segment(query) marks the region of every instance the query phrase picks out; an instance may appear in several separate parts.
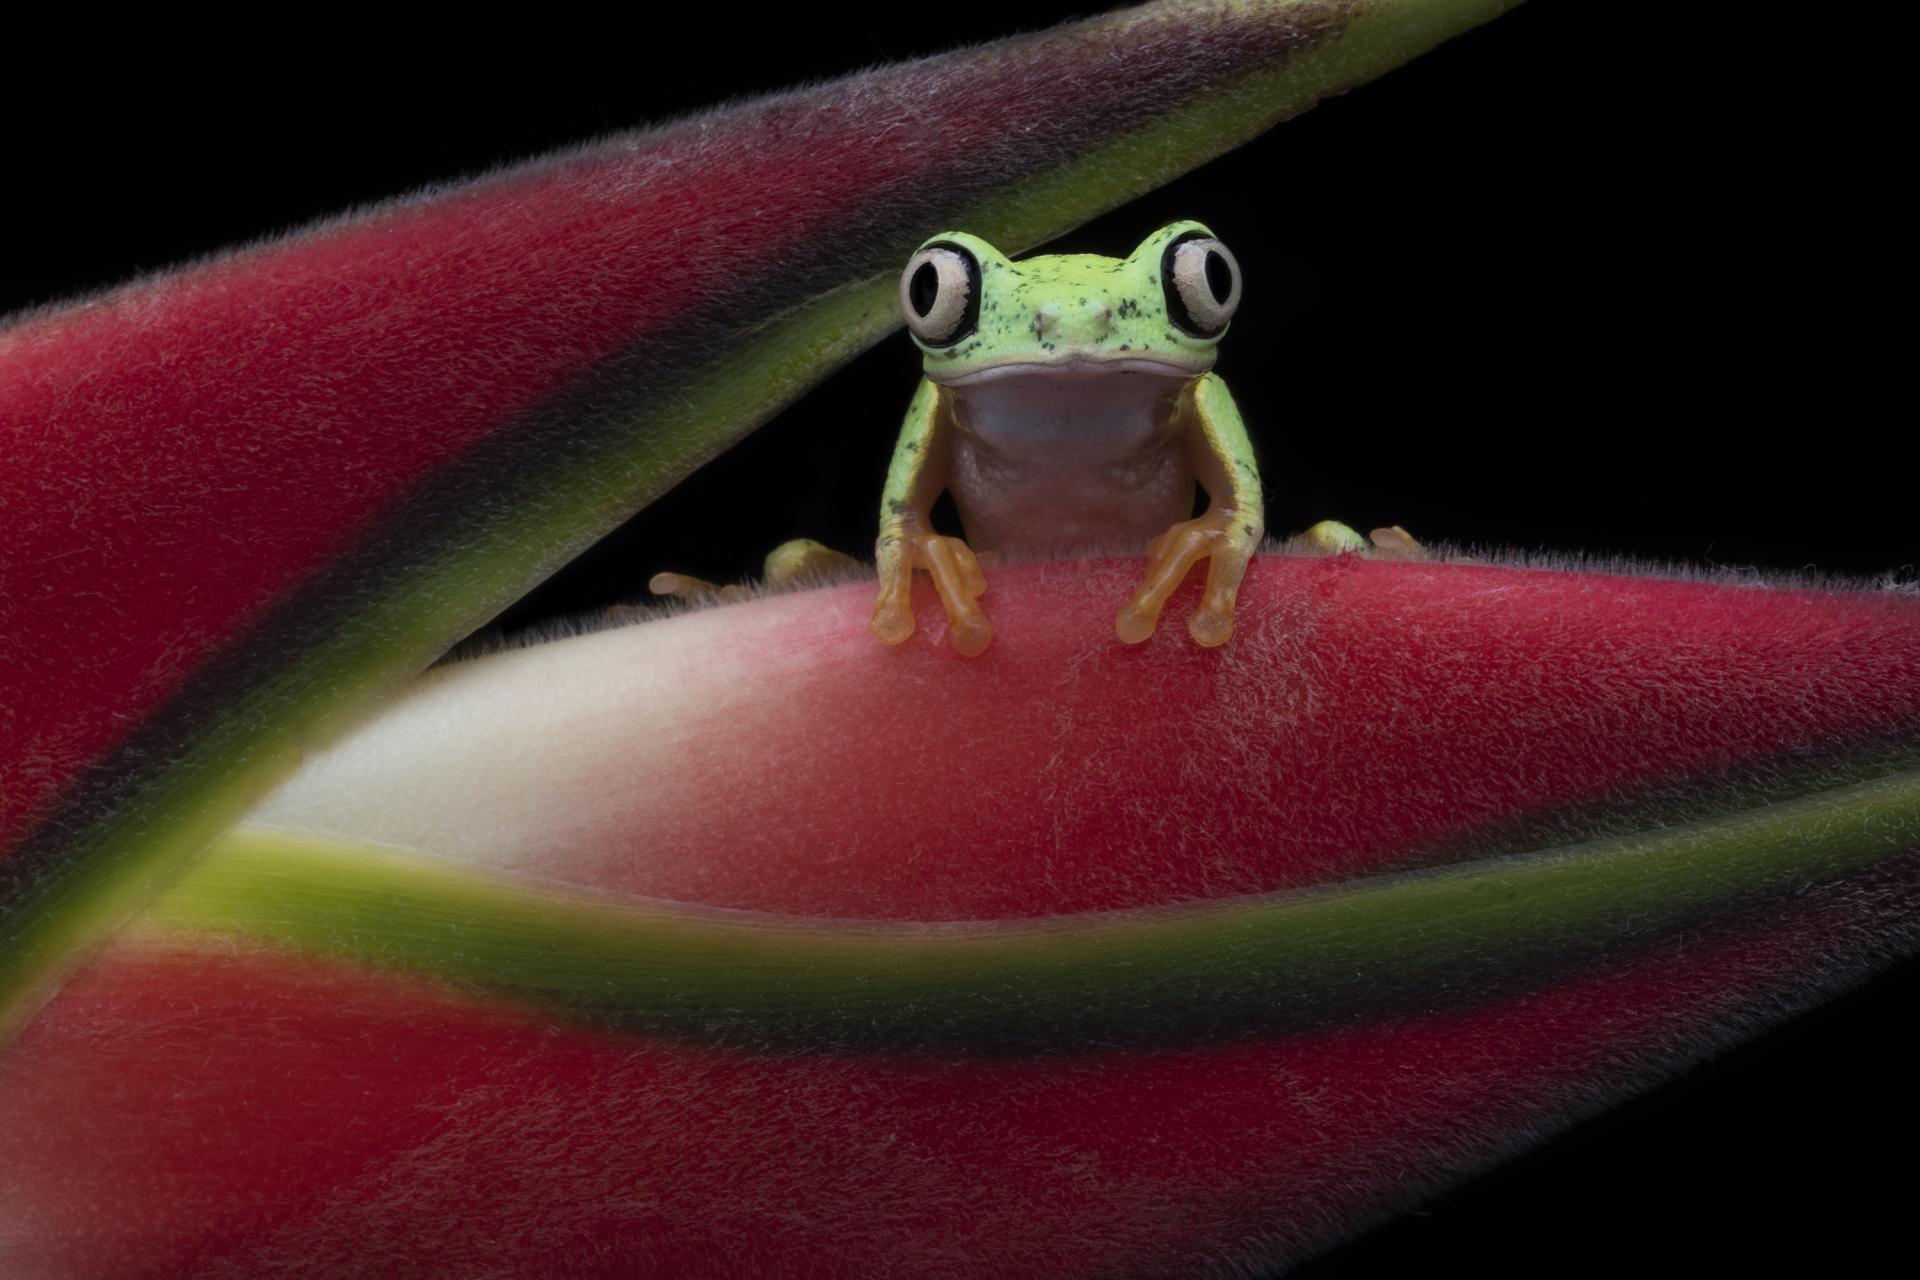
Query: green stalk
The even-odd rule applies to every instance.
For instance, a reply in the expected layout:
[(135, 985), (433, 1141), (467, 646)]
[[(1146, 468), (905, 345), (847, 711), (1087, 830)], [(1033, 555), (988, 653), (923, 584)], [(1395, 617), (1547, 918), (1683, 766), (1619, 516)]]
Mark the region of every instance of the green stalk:
[(1327, 890), (1246, 897), (1197, 906), (998, 924), (883, 924), (692, 909), (537, 886), (393, 851), (256, 828), (232, 833), (156, 903), (151, 918), (173, 931), (247, 940), (458, 985), (589, 1023), (717, 1043), (771, 1048), (1042, 1052), (1130, 1043), (1173, 1043), (1329, 1025), (1494, 992), (1538, 983), (1730, 908), (1849, 874), (1920, 848), (1920, 771), (1911, 771), (1680, 827)]

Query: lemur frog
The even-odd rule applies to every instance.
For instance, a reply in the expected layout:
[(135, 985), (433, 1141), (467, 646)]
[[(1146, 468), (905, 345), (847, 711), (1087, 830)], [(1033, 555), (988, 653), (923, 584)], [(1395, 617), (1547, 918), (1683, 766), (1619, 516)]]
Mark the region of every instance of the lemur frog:
[[(1230, 251), (1201, 223), (1181, 220), (1154, 233), (1125, 259), (1060, 254), (1014, 262), (977, 236), (948, 231), (926, 241), (907, 263), (898, 288), (903, 319), (924, 356), (924, 378), (907, 412), (885, 487), (877, 549), (880, 586), (871, 629), (889, 645), (905, 641), (915, 629), (910, 596), (914, 569), (928, 570), (949, 618), (952, 645), (967, 657), (985, 651), (993, 631), (977, 602), (986, 582), (968, 542), (933, 532), (927, 514), (941, 490), (951, 490), (969, 541), (997, 552), (1051, 554), (1131, 544), (1148, 547), (1145, 581), (1115, 619), (1120, 640), (1135, 644), (1152, 635), (1164, 603), (1196, 562), (1211, 559), (1204, 595), (1187, 628), (1196, 642), (1211, 648), (1232, 634), (1236, 592), (1264, 531), (1260, 483), (1247, 432), (1224, 382), (1209, 370), (1243, 293), (1239, 265)], [(1210, 498), (1205, 513), (1192, 519), (1196, 481)]]
[[(1131, 645), (1151, 636), (1166, 601), (1198, 560), (1210, 559), (1204, 593), (1187, 629), (1202, 647), (1223, 645), (1232, 634), (1237, 591), (1264, 527), (1259, 475), (1242, 419), (1223, 381), (1209, 370), (1243, 293), (1239, 267), (1232, 253), (1199, 222), (1181, 220), (1154, 233), (1124, 260), (1088, 255), (1042, 256), (1015, 263), (979, 237), (952, 231), (932, 237), (910, 258), (898, 284), (906, 327), (924, 354), (924, 378), (910, 404), (886, 480), (876, 552), (880, 586), (871, 629), (890, 645), (908, 640), (915, 628), (910, 592), (915, 569), (928, 570), (950, 621), (949, 638), (960, 654), (975, 657), (989, 646), (993, 629), (977, 603), (987, 584), (969, 542), (932, 531), (929, 510), (943, 489), (953, 492), (968, 538), (992, 551), (1041, 555), (1145, 545), (1148, 562), (1142, 585), (1115, 618), (1118, 637)], [(765, 581), (775, 586), (855, 564), (850, 558), (804, 538), (781, 546), (766, 559)], [(1305, 548), (1322, 552), (1362, 551), (1368, 543), (1344, 524), (1325, 520), (1304, 534)], [(656, 594), (746, 596), (746, 590), (665, 572), (651, 582)], [(1382, 555), (1421, 556), (1422, 548), (1397, 527), (1372, 534)], [(1191, 519), (1197, 482), (1210, 498), (1205, 513)]]

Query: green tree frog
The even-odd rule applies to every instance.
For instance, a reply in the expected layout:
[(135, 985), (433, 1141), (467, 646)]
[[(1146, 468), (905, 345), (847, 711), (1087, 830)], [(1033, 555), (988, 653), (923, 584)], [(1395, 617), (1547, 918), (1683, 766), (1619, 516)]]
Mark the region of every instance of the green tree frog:
[[(1247, 431), (1224, 382), (1210, 370), (1242, 295), (1241, 271), (1232, 253), (1199, 222), (1182, 220), (1153, 233), (1124, 260), (1090, 255), (1042, 256), (1014, 262), (977, 236), (947, 231), (926, 241), (907, 263), (898, 288), (906, 326), (924, 354), (924, 377), (908, 409), (885, 486), (877, 548), (880, 588), (871, 628), (886, 643), (899, 644), (915, 631), (910, 589), (915, 569), (928, 571), (950, 621), (950, 642), (962, 655), (979, 655), (991, 641), (992, 627), (977, 603), (986, 583), (970, 543), (996, 552), (1049, 555), (1126, 545), (1147, 546), (1145, 580), (1115, 619), (1120, 640), (1136, 644), (1151, 636), (1166, 600), (1198, 560), (1210, 560), (1203, 598), (1187, 624), (1194, 641), (1212, 648), (1232, 634), (1237, 589), (1264, 532), (1261, 485)], [(943, 489), (952, 491), (968, 540), (936, 534), (929, 523), (929, 509)], [(1193, 519), (1196, 483), (1206, 490), (1210, 505)]]
[[(928, 513), (941, 491), (952, 491), (968, 538), (991, 552), (1055, 556), (1131, 544), (1148, 548), (1145, 579), (1116, 617), (1116, 633), (1128, 644), (1148, 639), (1168, 598), (1200, 559), (1211, 561), (1201, 602), (1187, 624), (1194, 641), (1213, 648), (1231, 637), (1238, 587), (1264, 532), (1260, 479), (1242, 418), (1223, 381), (1211, 372), (1217, 348), (1241, 300), (1241, 274), (1233, 254), (1202, 223), (1181, 220), (1154, 233), (1124, 260), (1088, 255), (1048, 255), (1015, 263), (978, 237), (954, 231), (931, 237), (910, 259), (898, 282), (901, 312), (923, 358), (924, 377), (909, 407), (886, 480), (876, 552), (880, 583), (871, 629), (890, 645), (906, 641), (915, 631), (911, 594), (914, 571), (928, 571), (948, 616), (954, 649), (971, 658), (988, 648), (993, 629), (977, 603), (987, 584), (970, 541), (934, 533)], [(1398, 526), (1373, 531), (1372, 544), (1338, 521), (1321, 521), (1297, 540), (1302, 551), (1424, 558), (1425, 550)], [(809, 539), (784, 543), (765, 558), (764, 582), (777, 588), (852, 569), (858, 562)], [(689, 598), (748, 599), (751, 591), (668, 572), (650, 580), (654, 593)], [(1209, 496), (1206, 512), (1192, 519), (1197, 483)]]

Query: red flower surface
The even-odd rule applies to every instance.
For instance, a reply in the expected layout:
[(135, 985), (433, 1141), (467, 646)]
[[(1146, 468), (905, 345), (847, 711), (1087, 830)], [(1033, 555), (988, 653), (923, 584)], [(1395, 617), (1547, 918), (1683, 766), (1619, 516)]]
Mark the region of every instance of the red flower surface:
[[(360, 843), (310, 854), (245, 828), (63, 991), (0, 1063), (0, 1096), (15, 1116), (0, 1153), (21, 1258), (65, 1275), (159, 1270), (564, 1274), (1186, 1274), (1199, 1265), (1284, 1260), (1604, 1104), (1859, 974), (1909, 936), (1920, 873), (1920, 794), (1909, 768), (1920, 717), (1920, 603), (1901, 595), (1743, 586), (1497, 566), (1274, 557), (1256, 566), (1233, 643), (1201, 652), (1174, 626), (1136, 650), (1106, 632), (1132, 564), (1011, 566), (993, 576), (996, 647), (972, 662), (941, 649), (937, 609), (901, 652), (865, 634), (866, 585), (768, 599), (451, 665), (310, 766), (254, 818)], [(535, 904), (522, 925), (471, 907), (469, 891)], [(1019, 952), (982, 980), (967, 956)], [(363, 854), (378, 841), (436, 854)]]

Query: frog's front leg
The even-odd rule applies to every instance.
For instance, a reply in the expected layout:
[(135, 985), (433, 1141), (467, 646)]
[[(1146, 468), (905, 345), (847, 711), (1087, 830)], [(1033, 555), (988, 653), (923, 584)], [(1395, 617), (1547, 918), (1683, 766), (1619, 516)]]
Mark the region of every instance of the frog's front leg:
[(983, 653), (992, 639), (992, 627), (975, 602), (987, 586), (975, 555), (963, 540), (933, 533), (929, 516), (932, 503), (946, 486), (952, 430), (940, 387), (924, 379), (908, 410), (888, 474), (882, 506), (876, 553), (880, 586), (871, 626), (877, 636), (890, 645), (904, 642), (916, 630), (911, 597), (914, 570), (927, 570), (949, 618), (951, 643), (960, 654), (970, 657)]
[(1242, 577), (1264, 534), (1264, 517), (1259, 476), (1243, 421), (1222, 379), (1210, 374), (1198, 379), (1181, 401), (1183, 429), (1191, 463), (1210, 500), (1208, 509), (1198, 518), (1176, 523), (1150, 545), (1144, 583), (1116, 618), (1116, 632), (1125, 643), (1139, 643), (1152, 635), (1165, 602), (1199, 559), (1210, 559), (1203, 599), (1187, 624), (1192, 638), (1205, 648), (1221, 645), (1232, 635), (1237, 594)]

